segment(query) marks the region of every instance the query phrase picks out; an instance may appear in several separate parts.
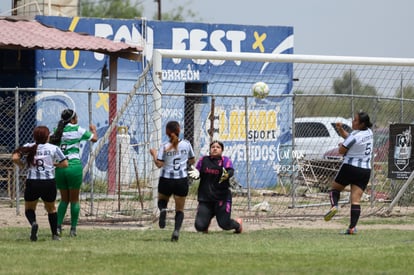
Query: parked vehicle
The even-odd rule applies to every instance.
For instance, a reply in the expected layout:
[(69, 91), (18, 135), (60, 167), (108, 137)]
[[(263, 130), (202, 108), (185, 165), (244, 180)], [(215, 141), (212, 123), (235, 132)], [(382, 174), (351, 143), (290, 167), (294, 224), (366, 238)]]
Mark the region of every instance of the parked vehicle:
[(346, 119), (342, 117), (303, 117), (295, 119), (294, 140), (294, 149), (295, 155), (308, 159), (324, 159), (324, 153), (331, 148), (337, 147), (338, 144), (343, 141), (343, 140), (336, 128), (336, 123), (340, 121), (343, 125), (343, 128), (348, 132), (352, 131), (351, 127), (352, 123), (351, 119)]
[[(373, 129), (374, 139), (374, 162), (386, 162), (388, 161), (389, 139), (389, 129), (385, 127), (383, 128), (379, 128)], [(337, 146), (333, 148), (324, 153), (324, 159), (337, 160), (342, 160), (342, 155), (340, 155), (338, 151), (338, 147)]]

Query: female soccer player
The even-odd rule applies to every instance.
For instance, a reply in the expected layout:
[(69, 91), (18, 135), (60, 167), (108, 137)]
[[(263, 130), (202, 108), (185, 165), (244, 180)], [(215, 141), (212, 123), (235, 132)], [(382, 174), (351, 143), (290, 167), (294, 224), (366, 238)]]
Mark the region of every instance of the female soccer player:
[[(38, 225), (36, 219), (36, 208), (39, 198), (43, 200), (45, 208), (48, 214), (48, 218), (53, 240), (60, 240), (57, 230), (57, 216), (55, 203), (57, 192), (55, 178), (55, 167), (63, 168), (68, 166), (68, 162), (65, 156), (59, 147), (48, 143), (50, 134), (49, 129), (45, 126), (38, 126), (33, 130), (33, 135), (35, 143), (29, 143), (16, 149), (12, 155), (12, 159), (15, 164), (22, 168), (26, 165), (27, 171), (26, 185), (24, 193), (25, 207), (25, 215), (31, 226), (31, 230), (30, 241), (37, 241)], [(21, 159), (25, 156), (25, 162)]]
[(158, 187), (158, 207), (160, 211), (159, 224), (159, 228), (165, 228), (166, 222), (167, 206), (171, 195), (174, 195), (175, 205), (175, 224), (173, 233), (170, 241), (178, 241), (179, 237), (179, 233), (184, 219), (184, 208), (186, 197), (188, 194), (189, 188), (187, 170), (187, 164), (191, 165), (195, 163), (195, 155), (192, 147), (189, 141), (184, 139), (179, 139), (180, 129), (180, 124), (176, 121), (169, 121), (166, 126), (166, 134), (170, 140), (162, 144), (157, 153), (156, 149), (150, 149), (150, 153), (156, 166), (161, 169)]
[(213, 141), (210, 145), (210, 151), (209, 156), (204, 156), (197, 162), (196, 169), (189, 172), (190, 176), (195, 179), (200, 177), (200, 182), (198, 190), (198, 205), (195, 223), (195, 227), (198, 232), (208, 232), (208, 228), (213, 217), (216, 216), (217, 224), (224, 230), (230, 230), (234, 229), (236, 233), (242, 233), (242, 219), (232, 220), (231, 217), (232, 195), (231, 193), (229, 180), (234, 174), (234, 169), (231, 160), (227, 157), (222, 155), (224, 148), (223, 142), (218, 141)]
[(341, 136), (345, 139), (343, 143), (339, 144), (339, 153), (344, 156), (342, 164), (329, 192), (330, 202), (332, 207), (328, 213), (324, 216), (325, 221), (331, 220), (338, 210), (338, 202), (340, 198), (340, 193), (346, 186), (351, 185), (351, 198), (350, 221), (349, 227), (345, 230), (344, 234), (356, 234), (356, 228), (360, 215), (361, 210), (360, 201), (369, 181), (371, 172), (371, 162), (373, 146), (373, 133), (371, 130), (372, 124), (367, 113), (363, 112), (359, 112), (354, 117), (352, 124), (353, 132), (347, 133), (339, 122), (336, 126)]
[(62, 224), (69, 204), (70, 202), (70, 210), (71, 226), (69, 235), (74, 238), (77, 234), (76, 229), (78, 222), (80, 211), (79, 194), (83, 179), (83, 169), (80, 157), (80, 143), (83, 141), (89, 141), (96, 142), (98, 138), (95, 125), (90, 125), (88, 131), (78, 125), (78, 117), (75, 111), (70, 109), (64, 109), (61, 114), (61, 119), (58, 124), (57, 128), (51, 138), (51, 143), (59, 145), (69, 161), (69, 167), (56, 170), (56, 176), (57, 188), (60, 190), (61, 200), (58, 207), (58, 232), (60, 236), (62, 232)]

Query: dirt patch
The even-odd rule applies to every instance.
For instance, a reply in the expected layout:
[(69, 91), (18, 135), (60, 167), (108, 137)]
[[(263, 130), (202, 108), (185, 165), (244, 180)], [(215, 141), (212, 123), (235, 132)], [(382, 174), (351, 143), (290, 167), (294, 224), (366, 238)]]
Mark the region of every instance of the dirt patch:
[[(245, 217), (243, 223), (245, 232), (249, 231), (278, 228), (309, 228), (332, 229), (344, 229), (343, 219), (333, 220), (329, 222), (325, 222), (322, 217), (294, 218)], [(384, 229), (407, 230), (414, 230), (414, 216), (400, 213), (392, 217), (361, 217), (358, 229)], [(20, 205), (18, 211), (15, 206), (11, 207), (9, 202), (0, 202), (0, 227), (28, 227), (29, 225), (24, 214), (24, 205)], [(142, 224), (134, 223), (112, 225), (97, 223), (82, 223), (82, 216), (79, 227), (84, 228), (98, 228), (96, 227), (109, 228), (142, 229), (149, 228), (157, 228), (157, 223), (147, 223), (144, 227)], [(43, 203), (39, 203), (36, 211), (38, 223), (42, 227), (48, 228), (48, 220), (47, 213), (43, 207)], [(183, 226), (183, 229), (190, 232), (195, 231), (193, 224), (194, 220), (187, 215), (186, 219)], [(219, 231), (221, 230), (213, 218), (209, 231)]]

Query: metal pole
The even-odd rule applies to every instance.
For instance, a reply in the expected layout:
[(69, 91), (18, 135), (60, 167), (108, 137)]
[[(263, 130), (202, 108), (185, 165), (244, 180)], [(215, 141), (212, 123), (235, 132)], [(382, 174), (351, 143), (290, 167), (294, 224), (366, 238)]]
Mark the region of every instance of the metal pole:
[[(162, 123), (161, 119), (162, 119), (161, 113), (162, 109), (162, 55), (158, 50), (154, 50), (153, 55), (153, 68), (152, 75), (154, 86), (152, 93), (153, 109), (153, 113), (152, 118), (154, 125), (154, 132), (153, 132), (151, 145), (158, 149), (160, 147), (162, 140), (162, 129), (161, 127)], [(154, 169), (150, 178), (151, 180), (151, 185), (153, 188), (153, 211), (155, 215), (158, 210), (157, 202), (158, 198), (158, 183), (159, 173), (160, 173), (159, 169)]]
[(211, 101), (210, 112), (209, 118), (210, 122), (209, 134), (210, 140), (210, 144), (213, 141), (214, 137), (214, 125), (215, 107), (215, 97), (212, 97)]
[[(296, 114), (295, 116), (296, 104), (296, 94), (293, 94), (292, 101), (292, 119), (291, 117), (292, 123), (292, 145), (291, 156), (292, 162), (290, 163), (294, 164), (299, 165), (297, 162), (297, 158), (295, 158), (294, 159), (293, 154), (295, 147), (295, 120)], [(296, 183), (295, 176), (293, 172), (291, 175), (291, 182), (292, 188), (291, 192), (292, 198), (292, 203), (291, 207), (294, 208), (296, 205), (296, 187), (297, 189)]]
[[(91, 190), (90, 193), (90, 213), (92, 216), (92, 214), (94, 210), (94, 184), (93, 169), (90, 169), (89, 173), (90, 177), (89, 178)], [(89, 124), (92, 124), (92, 94), (90, 91), (88, 94), (88, 106), (89, 120)], [(89, 156), (92, 157), (93, 151), (92, 144), (89, 148)]]
[(400, 88), (401, 93), (400, 102), (400, 122), (404, 121), (403, 120), (404, 110), (404, 97), (403, 80), (402, 75), (401, 73)]
[(250, 155), (249, 151), (248, 133), (249, 129), (248, 116), (248, 97), (246, 96), (244, 97), (245, 101), (245, 126), (246, 124), (245, 131), (245, 136), (246, 156), (246, 181), (248, 200), (248, 209), (250, 212), (251, 208), (251, 200), (250, 183), (249, 176), (250, 168), (250, 164), (249, 155)]
[[(20, 100), (19, 95), (19, 89), (20, 88), (16, 87), (15, 98), (15, 111), (16, 109), (15, 116), (15, 147), (16, 149), (19, 145), (20, 141), (19, 140), (19, 111), (17, 110), (20, 110), (19, 105)], [(19, 203), (20, 199), (20, 173), (19, 168), (17, 165), (16, 168), (14, 172), (15, 190), (15, 194), (16, 194), (15, 198), (16, 206), (16, 215), (20, 215), (20, 207)]]
[(354, 97), (353, 80), (353, 76), (351, 68), (350, 71), (350, 77), (351, 93), (351, 118), (353, 118), (355, 113), (354, 110)]
[(160, 22), (162, 18), (161, 9), (161, 0), (155, 0), (153, 1), (157, 2), (158, 7), (157, 16), (157, 17)]
[(408, 187), (412, 182), (414, 178), (414, 172), (412, 172), (409, 177), (401, 188), (396, 196), (391, 203), (386, 211), (387, 213), (391, 213), (394, 207), (398, 202)]

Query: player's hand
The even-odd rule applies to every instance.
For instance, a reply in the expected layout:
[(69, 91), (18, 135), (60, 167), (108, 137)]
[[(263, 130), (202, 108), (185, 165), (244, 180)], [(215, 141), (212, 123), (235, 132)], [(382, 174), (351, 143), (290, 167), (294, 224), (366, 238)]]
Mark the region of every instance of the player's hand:
[(219, 183), (221, 183), (229, 178), (229, 175), (226, 169), (223, 167), (222, 175), (219, 181)]
[(199, 179), (200, 175), (199, 171), (192, 165), (191, 164), (191, 169), (188, 173), (189, 177), (194, 180), (195, 180)]

